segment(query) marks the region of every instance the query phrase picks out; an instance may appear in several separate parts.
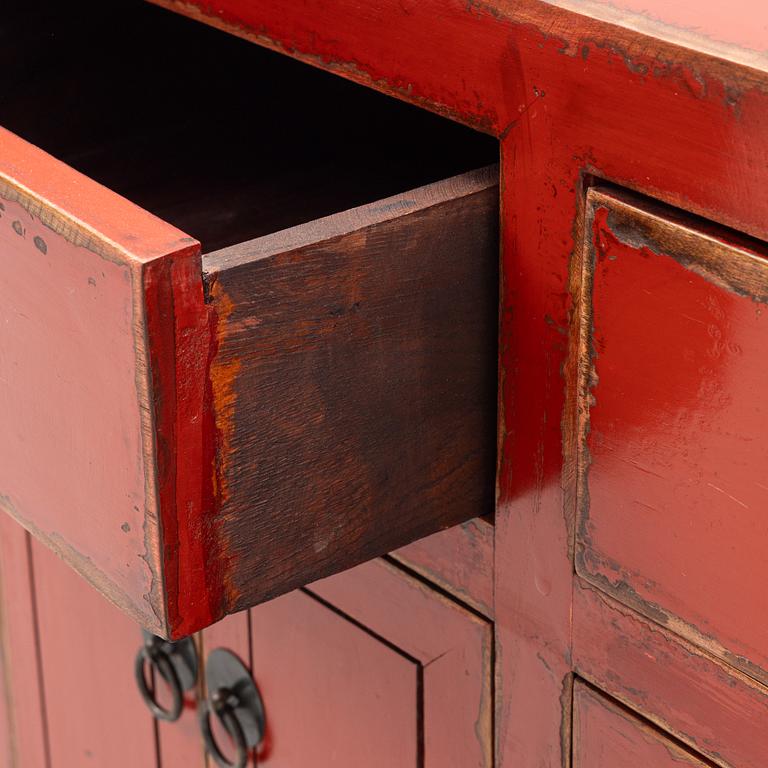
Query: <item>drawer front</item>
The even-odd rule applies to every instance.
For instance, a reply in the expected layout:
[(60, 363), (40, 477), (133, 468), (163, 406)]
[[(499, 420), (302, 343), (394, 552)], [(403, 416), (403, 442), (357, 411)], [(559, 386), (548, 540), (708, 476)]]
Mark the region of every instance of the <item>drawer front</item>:
[(227, 615), (383, 553), (491, 509), (494, 462), (498, 194), (494, 169), (472, 173), (202, 257), (196, 241), (7, 132), (0, 133), (0, 258), (5, 276), (0, 287), (0, 359), (4, 360), (0, 394), (7, 436), (0, 466), (0, 507), (44, 541), (133, 618), (156, 634), (180, 638)]
[(204, 652), (216, 647), (228, 647), (249, 663), (263, 697), (268, 719), (266, 739), (257, 764), (277, 768), (370, 766), (375, 767), (491, 768), (492, 764), (491, 685), (492, 630), (491, 625), (384, 561), (374, 561), (234, 616), (203, 632)]
[(588, 198), (586, 258), (583, 265), (581, 362), (584, 378), (579, 395), (580, 429), (577, 568), (580, 574), (617, 598), (761, 680), (768, 680), (768, 598), (765, 593), (768, 485), (763, 478), (768, 461), (768, 411), (762, 393), (768, 389), (768, 311), (768, 262), (750, 244), (703, 223), (687, 221), (678, 214), (617, 193), (591, 189)]
[[(0, 465), (0, 507), (47, 543), (136, 620), (156, 632), (166, 632), (178, 585), (162, 583), (168, 560), (159, 543), (186, 556), (184, 531), (178, 531), (176, 505), (192, 518), (199, 516), (202, 503), (202, 463), (193, 456), (180, 456), (175, 447), (181, 435), (185, 446), (201, 445), (202, 401), (207, 327), (203, 313), (199, 247), (190, 238), (0, 128), (0, 329), (0, 352), (3, 374), (0, 384), (0, 405), (4, 414), (3, 450)], [(187, 331), (181, 346), (173, 341), (176, 318)], [(177, 407), (176, 375), (185, 384), (183, 404)]]
[(573, 768), (673, 768), (705, 768), (709, 764), (680, 746), (660, 732), (636, 718), (631, 713), (577, 680), (574, 686), (573, 725)]

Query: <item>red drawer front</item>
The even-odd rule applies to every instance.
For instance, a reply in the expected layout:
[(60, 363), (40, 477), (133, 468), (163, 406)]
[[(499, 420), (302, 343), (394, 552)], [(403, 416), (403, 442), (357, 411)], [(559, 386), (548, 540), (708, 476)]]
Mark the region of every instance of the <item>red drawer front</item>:
[(581, 392), (582, 436), (577, 567), (581, 574), (617, 598), (765, 681), (768, 667), (768, 595), (763, 587), (768, 573), (765, 549), (768, 538), (768, 480), (764, 477), (768, 459), (768, 407), (763, 393), (768, 392), (768, 263), (746, 243), (728, 239), (708, 225), (686, 221), (673, 212), (617, 194), (591, 190), (588, 200), (588, 246), (584, 272), (583, 369), (588, 372)]

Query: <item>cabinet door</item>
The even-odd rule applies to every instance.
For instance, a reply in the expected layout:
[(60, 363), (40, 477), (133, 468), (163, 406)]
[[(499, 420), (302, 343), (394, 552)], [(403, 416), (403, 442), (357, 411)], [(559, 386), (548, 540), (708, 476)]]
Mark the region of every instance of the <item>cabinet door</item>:
[(708, 764), (693, 753), (683, 748), (666, 736), (578, 680), (574, 688), (573, 733), (573, 768), (707, 768)]
[(311, 590), (295, 592), (250, 610), (250, 629), (246, 613), (235, 616), (203, 632), (205, 653), (218, 645), (230, 648), (252, 669), (267, 711), (267, 736), (259, 752), (259, 765), (272, 768), (358, 768), (488, 768), (492, 765), (491, 700), (492, 625), (387, 563), (376, 561), (313, 585)]
[[(38, 622), (38, 648), (51, 768), (82, 768), (86, 766), (118, 768), (152, 767), (157, 765), (155, 730), (152, 717), (139, 697), (133, 677), (133, 661), (140, 642), (137, 625), (108, 602), (47, 548), (33, 539), (31, 549)], [(32, 764), (20, 763), (21, 768), (33, 768)]]
[(269, 730), (261, 762), (265, 765), (286, 768), (314, 765), (318, 767), (366, 765), (370, 768), (389, 768), (393, 766), (418, 766), (419, 668), (414, 660), (305, 593), (297, 592), (254, 610), (254, 630), (253, 643), (254, 671), (267, 707)]
[(584, 267), (581, 363), (585, 374), (580, 393), (581, 439), (577, 570), (596, 586), (761, 681), (768, 682), (768, 594), (765, 590), (768, 486), (764, 475), (768, 459), (768, 410), (764, 394), (768, 389), (768, 262), (760, 245), (663, 206), (616, 191), (592, 189), (587, 197), (587, 246)]
[(44, 713), (38, 664), (33, 580), (30, 564), (30, 536), (8, 516), (0, 514), (0, 767), (5, 768), (23, 768), (27, 766), (45, 766), (47, 744), (44, 726)]

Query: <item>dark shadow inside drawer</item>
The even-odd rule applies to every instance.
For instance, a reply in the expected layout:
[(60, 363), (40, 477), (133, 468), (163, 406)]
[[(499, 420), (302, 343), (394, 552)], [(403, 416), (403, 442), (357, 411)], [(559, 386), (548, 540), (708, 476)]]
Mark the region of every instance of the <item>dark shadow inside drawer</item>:
[[(451, 525), (492, 513), (496, 454), (498, 255), (498, 143), (456, 123), (142, 2), (93, 3), (62, 6), (35, 2), (10, 10), (0, 28), (4, 84), (0, 97), (0, 124), (202, 242), (202, 282), (212, 337), (208, 359), (195, 363), (206, 377), (206, 408), (212, 413), (213, 497), (201, 530), (203, 555), (194, 567), (216, 586), (207, 622), (395, 549)], [(192, 596), (184, 593), (185, 553), (173, 545), (176, 510), (161, 509), (164, 585), (181, 617), (165, 634), (197, 629), (203, 620), (187, 609)], [(184, 445), (154, 444), (179, 464)], [(183, 398), (185, 381), (174, 381), (176, 397)]]
[(495, 162), (498, 156), (497, 141), (472, 130), (202, 24), (136, 0), (117, 0), (108, 4), (82, 0), (72, 6), (33, 0), (5, 13), (0, 33), (3, 86), (0, 92), (0, 124), (200, 240), (205, 252), (240, 242)]

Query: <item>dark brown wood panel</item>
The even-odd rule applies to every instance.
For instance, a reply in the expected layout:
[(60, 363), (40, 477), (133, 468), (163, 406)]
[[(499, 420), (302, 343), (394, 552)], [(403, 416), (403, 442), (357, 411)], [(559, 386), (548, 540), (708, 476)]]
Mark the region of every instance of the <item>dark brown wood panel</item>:
[(42, 699), (42, 683), (38, 662), (34, 580), (30, 559), (30, 535), (7, 515), (0, 514), (0, 764), (5, 768), (25, 768), (29, 766), (48, 767), (44, 703)]
[(203, 259), (208, 298), (217, 316), (217, 351), (211, 366), (217, 433), (217, 489), (220, 512), (216, 520), (230, 602), (226, 611), (237, 610), (363, 561), (492, 509), (495, 461), (498, 216), (497, 168), (492, 167), (424, 187), (418, 190), (209, 255)]

